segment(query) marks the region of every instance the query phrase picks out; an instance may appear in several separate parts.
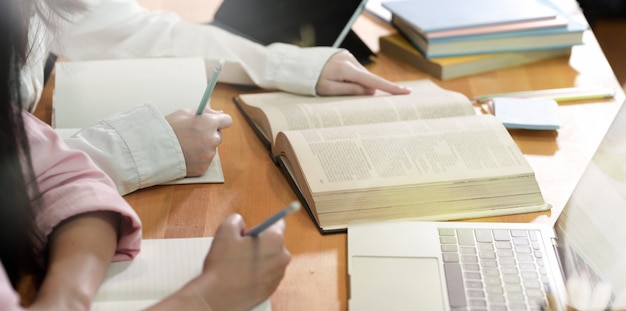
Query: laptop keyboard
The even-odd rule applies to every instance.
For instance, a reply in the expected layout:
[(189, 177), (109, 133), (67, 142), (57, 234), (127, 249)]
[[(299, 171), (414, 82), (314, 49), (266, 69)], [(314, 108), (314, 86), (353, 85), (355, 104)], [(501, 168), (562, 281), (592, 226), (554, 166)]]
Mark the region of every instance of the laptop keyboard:
[(538, 231), (532, 230), (513, 230), (459, 229), (439, 228), (439, 236), (444, 264), (444, 271), (448, 287), (449, 302), (453, 311), (460, 310), (469, 310), (473, 311), (490, 310), (494, 311), (505, 310), (540, 310), (546, 301), (545, 293), (548, 280), (543, 257), (543, 251), (538, 240)]

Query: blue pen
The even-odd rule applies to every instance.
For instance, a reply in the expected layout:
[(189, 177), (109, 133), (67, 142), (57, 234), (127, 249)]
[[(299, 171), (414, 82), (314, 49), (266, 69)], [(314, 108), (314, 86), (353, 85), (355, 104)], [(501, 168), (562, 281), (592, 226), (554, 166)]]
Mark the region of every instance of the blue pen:
[(209, 101), (218, 79), (218, 77), (224, 65), (225, 61), (221, 58), (218, 63), (214, 69), (203, 95), (202, 99), (195, 115), (200, 115), (204, 112), (205, 108)]
[(301, 208), (301, 204), (297, 201), (293, 201), (285, 207), (275, 214), (263, 222), (249, 230), (243, 236), (256, 236), (279, 220), (297, 211)]

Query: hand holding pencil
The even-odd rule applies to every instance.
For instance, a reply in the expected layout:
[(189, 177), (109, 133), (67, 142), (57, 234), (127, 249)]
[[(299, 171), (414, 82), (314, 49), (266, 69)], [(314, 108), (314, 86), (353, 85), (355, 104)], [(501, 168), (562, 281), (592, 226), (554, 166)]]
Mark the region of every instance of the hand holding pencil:
[(172, 128), (182, 150), (186, 167), (186, 176), (189, 177), (199, 176), (205, 173), (214, 157), (217, 152), (217, 147), (222, 141), (222, 134), (221, 130), (232, 125), (232, 119), (229, 115), (219, 111), (207, 108), (219, 75), (224, 65), (224, 61), (220, 60), (214, 70), (205, 90), (197, 110), (185, 109), (179, 110), (166, 116), (166, 119)]
[(192, 281), (187, 288), (191, 288), (193, 294), (187, 297), (202, 297), (206, 306), (213, 310), (249, 310), (262, 301), (268, 299), (278, 286), (284, 275), (291, 256), (284, 244), (284, 237), (285, 225), (281, 218), (268, 227), (260, 234), (253, 238), (241, 234), (246, 231), (246, 226), (241, 215), (233, 214), (226, 218), (216, 231), (212, 244), (204, 262), (202, 274)]

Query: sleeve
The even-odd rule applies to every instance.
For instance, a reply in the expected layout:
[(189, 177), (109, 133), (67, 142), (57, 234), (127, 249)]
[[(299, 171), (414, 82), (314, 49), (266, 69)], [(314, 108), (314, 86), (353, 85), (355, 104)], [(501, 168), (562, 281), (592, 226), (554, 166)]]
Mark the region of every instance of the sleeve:
[(21, 306), (19, 296), (17, 292), (13, 288), (6, 274), (4, 267), (0, 265), (0, 304), (1, 302), (0, 310), (5, 311), (13, 311), (24, 310)]
[(150, 104), (146, 104), (105, 119), (92, 126), (83, 129), (64, 141), (69, 147), (83, 151), (114, 181), (120, 194), (124, 195), (139, 189), (144, 188), (182, 178), (186, 176), (186, 164), (183, 153), (175, 133), (158, 109)]
[(40, 200), (40, 207), (36, 215), (36, 222), (45, 239), (59, 223), (73, 216), (94, 211), (110, 211), (121, 214), (120, 233), (117, 250), (113, 260), (125, 260), (133, 258), (139, 251), (141, 239), (141, 223), (136, 213), (119, 194), (110, 178), (95, 165), (86, 154), (67, 147), (53, 129), (28, 113), (24, 112), (24, 118), (31, 151), (32, 162), (41, 197), (32, 199)]
[(327, 47), (301, 48), (293, 45), (278, 43), (263, 46), (213, 26), (187, 23), (171, 12), (149, 11), (141, 7), (133, 0), (89, 0), (89, 11), (73, 17), (70, 22), (64, 22), (52, 47), (54, 52), (68, 59), (76, 60), (154, 57), (201, 57), (205, 59), (206, 68), (209, 75), (219, 59), (224, 59), (226, 64), (220, 78), (221, 82), (237, 84), (253, 84), (266, 89), (278, 89), (289, 92), (307, 95), (316, 95), (315, 88), (323, 67), (327, 61), (338, 49)]

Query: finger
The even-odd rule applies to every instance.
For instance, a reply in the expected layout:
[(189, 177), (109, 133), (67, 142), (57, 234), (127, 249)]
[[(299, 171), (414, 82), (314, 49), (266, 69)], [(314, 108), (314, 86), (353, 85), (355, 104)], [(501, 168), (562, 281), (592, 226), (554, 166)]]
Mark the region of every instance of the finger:
[(232, 117), (229, 115), (225, 113), (207, 113), (202, 115), (202, 116), (208, 122), (213, 125), (216, 130), (227, 128), (231, 126), (232, 124)]
[(219, 114), (224, 113), (223, 110), (215, 110), (209, 107), (207, 108), (205, 108), (204, 113), (208, 113)]
[(324, 83), (320, 83), (319, 90), (319, 95), (370, 95), (374, 93), (376, 89), (369, 89), (357, 84), (351, 82), (329, 81), (325, 81)]
[(219, 130), (217, 130), (216, 133), (217, 141), (219, 145), (223, 140), (222, 132)]
[(406, 94), (410, 93), (410, 89), (404, 86), (393, 83), (379, 76), (375, 75), (368, 71), (362, 70), (356, 70), (351, 73), (349, 78), (347, 80), (360, 85), (365, 89), (371, 89), (380, 90), (392, 94)]
[(223, 113), (221, 114), (219, 114), (217, 118), (217, 127), (218, 129), (222, 129), (227, 128), (231, 126), (233, 121), (232, 122), (232, 118), (230, 115)]
[(284, 234), (286, 226), (284, 219), (281, 219), (268, 228), (270, 230), (272, 230), (282, 235)]
[(222, 228), (228, 232), (235, 235), (240, 236), (242, 235), (246, 227), (245, 222), (240, 214), (231, 214), (224, 220), (220, 226), (220, 228)]

